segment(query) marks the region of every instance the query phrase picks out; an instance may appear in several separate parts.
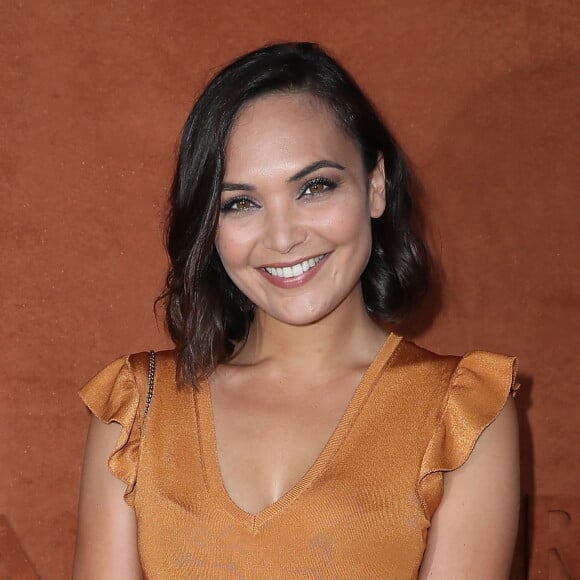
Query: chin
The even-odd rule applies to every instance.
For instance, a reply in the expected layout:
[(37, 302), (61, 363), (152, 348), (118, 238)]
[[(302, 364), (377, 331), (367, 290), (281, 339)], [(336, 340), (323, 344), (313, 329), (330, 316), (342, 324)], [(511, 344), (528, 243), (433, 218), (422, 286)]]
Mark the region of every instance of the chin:
[(296, 315), (280, 316), (281, 317), (273, 316), (280, 322), (286, 324), (290, 326), (308, 326), (316, 323), (323, 319), (327, 314), (319, 315), (310, 315), (306, 313), (301, 313)]
[(327, 304), (321, 305), (322, 304), (315, 305), (310, 303), (296, 304), (289, 308), (262, 308), (264, 314), (277, 320), (282, 323), (294, 326), (306, 326), (318, 322), (330, 314), (335, 308), (331, 305)]

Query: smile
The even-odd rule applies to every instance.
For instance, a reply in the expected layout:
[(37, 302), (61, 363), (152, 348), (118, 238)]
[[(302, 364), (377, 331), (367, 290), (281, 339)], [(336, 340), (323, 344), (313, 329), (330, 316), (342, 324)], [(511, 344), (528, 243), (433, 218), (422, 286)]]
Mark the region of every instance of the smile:
[(325, 258), (326, 254), (324, 254), (301, 262), (292, 266), (278, 267), (264, 267), (265, 271), (272, 276), (280, 278), (292, 278), (300, 276), (315, 266)]

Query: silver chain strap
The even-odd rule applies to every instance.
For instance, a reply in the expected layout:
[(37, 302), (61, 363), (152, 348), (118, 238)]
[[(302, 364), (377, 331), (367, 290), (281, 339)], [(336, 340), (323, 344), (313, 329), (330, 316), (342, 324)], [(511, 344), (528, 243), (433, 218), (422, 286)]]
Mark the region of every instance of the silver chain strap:
[(155, 367), (155, 351), (149, 351), (149, 360), (148, 383), (148, 387), (147, 392), (144, 412), (144, 416), (147, 416), (152, 398), (153, 394), (154, 385)]

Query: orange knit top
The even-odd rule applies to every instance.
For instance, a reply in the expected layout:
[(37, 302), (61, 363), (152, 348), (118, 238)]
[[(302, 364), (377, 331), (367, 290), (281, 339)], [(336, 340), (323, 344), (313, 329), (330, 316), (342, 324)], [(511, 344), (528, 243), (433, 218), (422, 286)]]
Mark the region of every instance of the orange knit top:
[(220, 477), (208, 382), (203, 382), (199, 391), (176, 387), (174, 351), (158, 352), (153, 399), (147, 415), (143, 420), (149, 356), (146, 352), (118, 359), (105, 368), (80, 390), (80, 395), (92, 412), (104, 422), (118, 421), (123, 429), (108, 463), (113, 474), (126, 483), (125, 501), (136, 511), (139, 555), (146, 580), (207, 578), (226, 579), (355, 579), (388, 578), (393, 580), (416, 579), (422, 559), (431, 518), (443, 495), (443, 472), (456, 469), (466, 461), (482, 431), (492, 422), (515, 389), (516, 358), (484, 351), (471, 351), (462, 357), (437, 355), (391, 332), (364, 375), (337, 426), (315, 462), (294, 487), (272, 505), (255, 515), (245, 512), (230, 499)]

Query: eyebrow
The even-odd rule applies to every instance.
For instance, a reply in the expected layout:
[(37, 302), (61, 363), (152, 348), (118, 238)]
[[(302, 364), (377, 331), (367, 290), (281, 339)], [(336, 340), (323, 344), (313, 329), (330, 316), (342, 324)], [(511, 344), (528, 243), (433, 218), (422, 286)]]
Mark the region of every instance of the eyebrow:
[[(327, 167), (334, 168), (340, 170), (345, 170), (345, 167), (335, 162), (328, 160), (319, 160), (308, 165), (287, 179), (288, 183), (294, 182), (319, 169)], [(224, 182), (222, 185), (222, 191), (254, 191), (255, 187), (249, 184)]]

